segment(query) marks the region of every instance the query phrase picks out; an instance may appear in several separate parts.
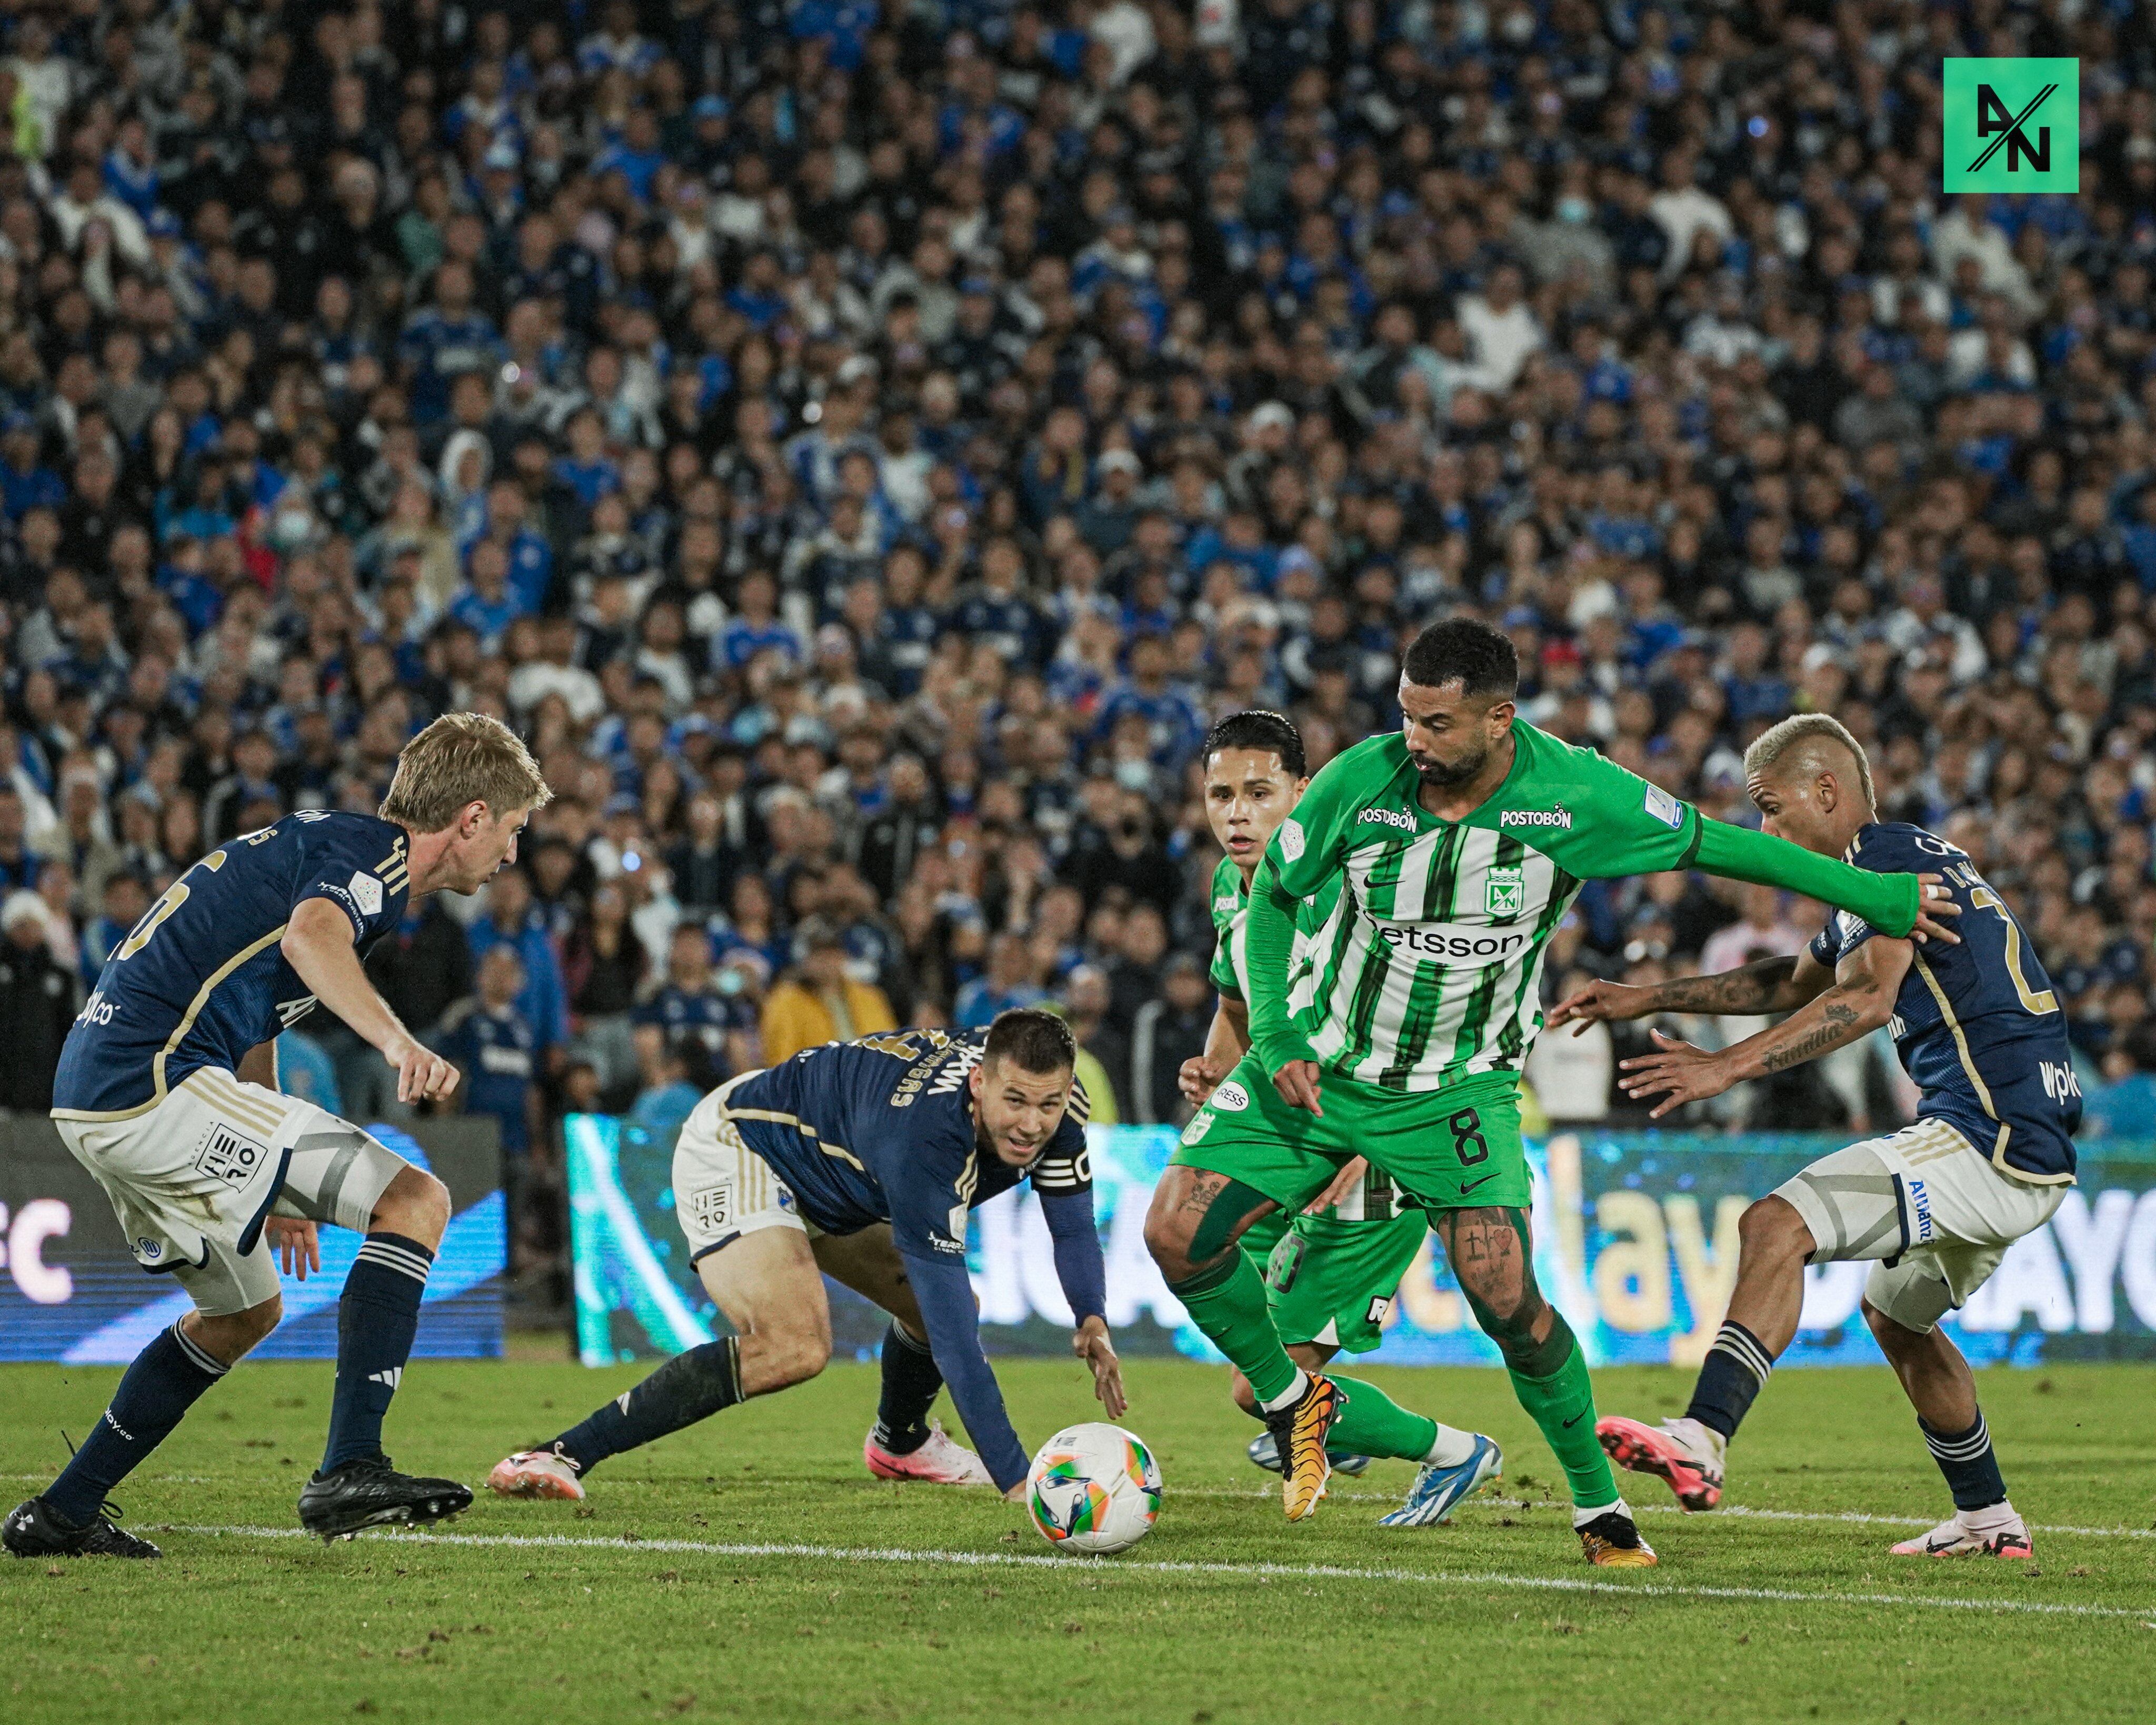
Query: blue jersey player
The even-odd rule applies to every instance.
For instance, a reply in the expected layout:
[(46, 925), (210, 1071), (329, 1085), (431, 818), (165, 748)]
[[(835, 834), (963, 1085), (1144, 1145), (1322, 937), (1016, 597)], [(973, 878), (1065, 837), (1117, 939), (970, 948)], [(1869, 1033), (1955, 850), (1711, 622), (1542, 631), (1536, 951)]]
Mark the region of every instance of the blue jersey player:
[(1654, 1115), (1808, 1060), (1888, 1025), (1904, 1067), (1922, 1093), (1914, 1125), (1824, 1157), (1745, 1211), (1737, 1286), (1685, 1417), (1656, 1426), (1615, 1418), (1597, 1426), (1604, 1447), (1620, 1465), (1666, 1478), (1687, 1509), (1710, 1509), (1720, 1500), (1724, 1448), (1799, 1325), (1805, 1263), (1871, 1260), (1861, 1309), (1915, 1407), (1923, 1435), (1951, 1490), (1956, 1515), (1926, 1535), (1893, 1546), (1897, 1555), (2031, 1557), (2030, 1533), (2010, 1502), (1965, 1358), (1936, 1325), (1996, 1270), (2010, 1245), (2051, 1218), (2074, 1178), (2081, 1100), (2071, 1065), (2065, 1021), (2041, 964), (2013, 913), (1964, 852), (1917, 827), (1876, 820), (1869, 765), (1857, 742), (1832, 717), (1810, 714), (1783, 721), (1755, 740), (1746, 757), (1748, 788), (1770, 832), (1870, 870), (1938, 874), (1958, 933), (1919, 947), (1838, 911), (1804, 954), (1645, 989), (1599, 983), (1560, 1005), (1551, 1020), (1634, 1018), (1660, 1011), (1790, 1014), (1775, 1026), (1712, 1055), (1657, 1034), (1658, 1053), (1625, 1061), (1624, 1087), (1635, 1097), (1661, 1096)]
[(414, 900), (436, 890), (472, 893), (514, 858), (519, 831), (550, 793), (523, 743), (493, 718), (459, 712), (435, 720), (404, 749), (379, 815), (305, 809), (232, 840), (181, 873), (113, 951), (63, 1047), (51, 1111), (61, 1137), (106, 1191), (141, 1266), (177, 1280), (195, 1307), (137, 1356), (102, 1420), (53, 1485), (8, 1516), (0, 1538), (17, 1556), (158, 1556), (156, 1547), (113, 1526), (105, 1497), (179, 1422), (190, 1405), (280, 1321), (278, 1260), (300, 1276), (320, 1266), (316, 1224), (340, 1224), (366, 1235), (341, 1296), (336, 1384), (326, 1456), (299, 1500), (303, 1527), (331, 1538), (377, 1523), (435, 1521), (469, 1504), (465, 1486), (397, 1473), (380, 1451), (381, 1426), (413, 1346), (424, 1286), (451, 1210), (444, 1185), (353, 1126), (275, 1088), (273, 1047), (278, 1034), (323, 1002), (397, 1069), (401, 1101), (447, 1096), (456, 1070), (411, 1035), (366, 978), (363, 954)]
[[(581, 1499), (583, 1476), (601, 1461), (681, 1429), (732, 1404), (816, 1376), (832, 1347), (825, 1273), (892, 1315), (882, 1351), (883, 1396), (866, 1459), (883, 1476), (993, 1484), (1011, 1497), (1021, 1492), (1029, 1463), (982, 1349), (965, 1250), (968, 1211), (1029, 1178), (1051, 1237), (1058, 1277), (1077, 1325), (1072, 1343), (1111, 1419), (1124, 1410), (1119, 1366), (1105, 1324), (1105, 1272), (1094, 1222), (1083, 1125), (1089, 1104), (1074, 1077), (1075, 1042), (1063, 1019), (1038, 1009), (1004, 1012), (984, 1030), (913, 1029), (806, 1049), (777, 1066), (734, 1078), (706, 1096), (682, 1126), (672, 1166), (675, 1209), (704, 1286), (737, 1333), (686, 1351), (547, 1445), (506, 1457), (489, 1481), (503, 1496)], [(980, 1455), (969, 1455), (928, 1425), (928, 1409), (946, 1383)]]

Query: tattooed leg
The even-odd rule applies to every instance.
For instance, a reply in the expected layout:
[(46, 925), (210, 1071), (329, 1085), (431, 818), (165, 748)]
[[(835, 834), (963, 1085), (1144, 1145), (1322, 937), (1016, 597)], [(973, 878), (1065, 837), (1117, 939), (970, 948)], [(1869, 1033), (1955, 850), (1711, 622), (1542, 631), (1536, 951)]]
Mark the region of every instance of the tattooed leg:
[(1592, 1389), (1584, 1356), (1564, 1317), (1542, 1296), (1533, 1275), (1527, 1216), (1517, 1208), (1481, 1208), (1442, 1212), (1435, 1224), (1455, 1276), (1481, 1327), (1495, 1341), (1505, 1359), (1517, 1399), (1537, 1423), (1566, 1472), (1576, 1511), (1601, 1512), (1620, 1499), (1614, 1479), (1598, 1440)]
[(1250, 1224), (1278, 1207), (1271, 1199), (1224, 1173), (1173, 1164), (1165, 1171), (1153, 1196), (1144, 1232), (1147, 1245), (1171, 1287), (1208, 1269), (1217, 1268)]
[(1198, 1327), (1244, 1374), (1260, 1403), (1271, 1405), (1301, 1392), (1304, 1375), (1285, 1350), (1271, 1321), (1263, 1276), (1235, 1242), (1251, 1223), (1276, 1207), (1271, 1199), (1224, 1174), (1181, 1166), (1170, 1166), (1156, 1191), (1146, 1225), (1146, 1243), (1169, 1287)]

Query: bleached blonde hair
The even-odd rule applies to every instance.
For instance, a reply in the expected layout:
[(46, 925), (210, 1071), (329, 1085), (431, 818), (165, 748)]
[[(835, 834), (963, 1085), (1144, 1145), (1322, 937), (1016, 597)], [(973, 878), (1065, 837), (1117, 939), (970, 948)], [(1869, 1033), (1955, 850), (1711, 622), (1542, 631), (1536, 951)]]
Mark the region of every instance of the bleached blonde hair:
[(1743, 764), (1747, 780), (1773, 769), (1784, 757), (1795, 752), (1806, 757), (1804, 764), (1815, 770), (1833, 771), (1833, 764), (1820, 757), (1817, 746), (1822, 740), (1839, 744), (1854, 757), (1862, 794), (1867, 805), (1876, 809), (1876, 799), (1868, 757), (1861, 745), (1840, 721), (1825, 713), (1797, 714), (1777, 723), (1758, 736), (1746, 750)]
[(401, 752), (392, 784), (379, 809), (379, 816), (422, 834), (442, 831), (454, 823), (459, 811), (474, 801), (484, 801), (496, 819), (507, 814), (543, 806), (552, 794), (525, 744), (500, 721), (482, 714), (462, 711), (444, 714), (427, 726)]

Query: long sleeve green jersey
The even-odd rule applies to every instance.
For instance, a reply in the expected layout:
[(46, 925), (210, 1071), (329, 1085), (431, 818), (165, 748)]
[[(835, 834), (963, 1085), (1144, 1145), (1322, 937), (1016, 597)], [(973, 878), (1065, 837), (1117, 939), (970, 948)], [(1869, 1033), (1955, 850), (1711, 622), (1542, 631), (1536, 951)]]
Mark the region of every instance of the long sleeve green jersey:
[[(1277, 829), (1256, 874), (1245, 937), (1253, 1045), (1270, 1071), (1295, 1059), (1315, 1059), (1327, 1071), (1389, 1088), (1427, 1091), (1481, 1072), (1519, 1070), (1542, 1024), (1540, 980), (1547, 942), (1586, 880), (1687, 868), (1784, 886), (1849, 910), (1889, 933), (1906, 934), (1915, 922), (1918, 895), (1914, 876), (1880, 875), (1702, 816), (1695, 808), (1605, 758), (1515, 721), (1515, 761), (1501, 788), (1462, 821), (1440, 821), (1421, 807), (1419, 777), (1399, 732), (1372, 738), (1343, 752), (1316, 775), (1296, 810)], [(1293, 1014), (1287, 1004), (1296, 904), (1337, 879), (1339, 894), (1310, 941), (1309, 1011)]]
[[(1209, 975), (1218, 992), (1247, 1002), (1251, 999), (1246, 937), (1250, 888), (1233, 860), (1224, 855), (1218, 865), (1211, 881), (1209, 908), (1217, 942)], [(1313, 1002), (1315, 936), (1337, 897), (1341, 886), (1337, 876), (1325, 883), (1311, 898), (1298, 902), (1294, 911), (1292, 942), (1287, 975), (1288, 1009), (1291, 1018), (1301, 1019)]]

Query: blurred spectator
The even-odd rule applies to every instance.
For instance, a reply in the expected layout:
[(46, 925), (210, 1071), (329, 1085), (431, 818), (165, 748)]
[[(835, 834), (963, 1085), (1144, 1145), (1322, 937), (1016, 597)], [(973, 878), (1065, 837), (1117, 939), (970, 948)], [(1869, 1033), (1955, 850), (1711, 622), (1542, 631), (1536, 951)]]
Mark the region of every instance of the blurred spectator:
[(1003, 1011), (1038, 1005), (1046, 998), (1036, 978), (1036, 968), (1030, 944), (1024, 934), (1014, 932), (997, 935), (990, 942), (988, 970), (959, 990), (952, 1020), (960, 1028), (983, 1028)]
[(632, 1123), (649, 1133), (654, 1141), (662, 1141), (678, 1129), (705, 1094), (704, 1089), (690, 1081), (685, 1054), (655, 1023), (637, 1024), (634, 1034), (640, 1084), (628, 1116)]
[(48, 941), (49, 911), (34, 893), (17, 890), (0, 905), (0, 1014), (9, 1029), (0, 1049), (0, 1106), (41, 1112), (51, 1107), (53, 1072), (77, 1009), (77, 993), (72, 973), (54, 958)]
[(1131, 1117), (1137, 1123), (1182, 1124), (1193, 1111), (1178, 1088), (1178, 1074), (1185, 1060), (1203, 1054), (1214, 1014), (1214, 996), (1203, 963), (1188, 952), (1178, 952), (1171, 957), (1163, 969), (1161, 996), (1147, 1002), (1136, 1014), (1131, 1037), (1130, 1070)]
[(796, 963), (772, 988), (762, 1005), (761, 1023), (762, 1064), (774, 1066), (801, 1050), (835, 1040), (849, 1040), (897, 1028), (897, 1019), (881, 989), (847, 975), (844, 947), (838, 928), (819, 916), (805, 921), (795, 940)]
[(576, 922), (564, 942), (562, 963), (578, 1053), (589, 1064), (602, 1092), (611, 1096), (631, 1084), (638, 1068), (630, 1026), (648, 963), (642, 944), (629, 919), (628, 900), (618, 883), (601, 885), (591, 896), (587, 912)]
[(1155, 907), (1147, 904), (1135, 906), (1122, 917), (1107, 972), (1111, 993), (1108, 1019), (1128, 1034), (1133, 1032), (1137, 1013), (1158, 995), (1168, 949), (1168, 932), (1163, 917)]
[(278, 1087), (287, 1094), (300, 1096), (332, 1114), (342, 1114), (342, 1099), (333, 1061), (318, 1040), (298, 1030), (287, 1030), (276, 1038), (275, 1058)]
[(717, 990), (712, 967), (710, 937), (701, 927), (685, 923), (675, 929), (669, 947), (666, 970), (653, 993), (633, 1013), (635, 1025), (658, 1028), (692, 1082), (706, 1089), (751, 1065), (742, 1034), (750, 1024), (737, 1004)]
[(458, 1067), (463, 1079), (455, 1094), (463, 1112), (491, 1117), (497, 1123), (503, 1156), (513, 1165), (527, 1161), (538, 1135), (537, 1043), (535, 1030), (516, 1006), (527, 979), (514, 946), (503, 942), (489, 947), (479, 961), (476, 993), (457, 1004), (442, 1021), (439, 1051)]
[(484, 911), (469, 925), (468, 936), (472, 958), (477, 961), (497, 943), (511, 945), (519, 959), (524, 978), (516, 1007), (533, 1032), (542, 1060), (550, 1060), (567, 1039), (567, 997), (558, 960), (535, 905), (529, 879), (520, 869), (511, 868), (496, 875), (489, 886)]
[(1072, 969), (1065, 978), (1061, 1007), (1079, 1048), (1076, 1070), (1092, 1101), (1089, 1123), (1105, 1126), (1118, 1123), (1124, 1113), (1123, 1097), (1128, 1091), (1129, 1052), (1127, 1039), (1106, 1021), (1110, 995), (1107, 977), (1096, 965), (1082, 964)]

